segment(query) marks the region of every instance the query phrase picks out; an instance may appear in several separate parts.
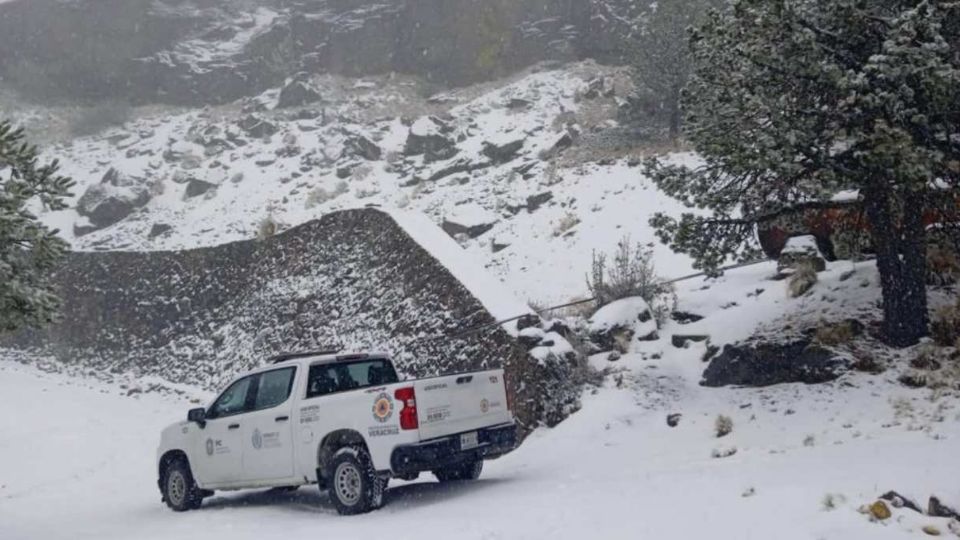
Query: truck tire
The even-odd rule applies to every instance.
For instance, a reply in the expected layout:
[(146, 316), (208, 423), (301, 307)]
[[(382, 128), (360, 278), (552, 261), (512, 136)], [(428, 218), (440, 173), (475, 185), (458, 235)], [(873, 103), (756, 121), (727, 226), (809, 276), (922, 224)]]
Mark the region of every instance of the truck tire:
[(342, 515), (354, 515), (368, 512), (382, 507), (386, 490), (388, 479), (378, 474), (374, 469), (368, 453), (362, 448), (347, 447), (337, 451), (330, 463), (328, 471), (328, 481), (330, 496), (338, 512)]
[(177, 512), (182, 512), (199, 508), (202, 504), (203, 492), (197, 487), (187, 462), (181, 458), (171, 462), (164, 471), (163, 480), (163, 499), (169, 508)]
[(464, 481), (477, 480), (481, 475), (483, 464), (483, 460), (476, 460), (453, 466), (443, 468), (432, 471), (433, 473), (440, 482)]

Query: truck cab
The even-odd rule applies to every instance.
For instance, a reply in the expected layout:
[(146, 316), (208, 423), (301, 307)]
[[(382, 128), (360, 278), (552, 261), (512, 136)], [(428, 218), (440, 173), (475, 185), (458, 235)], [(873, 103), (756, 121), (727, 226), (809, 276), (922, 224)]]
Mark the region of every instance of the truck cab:
[(186, 420), (171, 425), (162, 432), (157, 458), (158, 481), (163, 501), (177, 512), (201, 507), (202, 500), (217, 491), (265, 487), (294, 488), (311, 483), (331, 491), (331, 498), (342, 514), (365, 512), (380, 507), (389, 478), (411, 479), (429, 470), (441, 481), (471, 480), (480, 476), (483, 460), (496, 458), (512, 450), (517, 444), (516, 425), (509, 408), (503, 370), (493, 370), (406, 381), (401, 381), (389, 356), (381, 354), (298, 353), (275, 358), (265, 366), (237, 377), (206, 407), (189, 410)]

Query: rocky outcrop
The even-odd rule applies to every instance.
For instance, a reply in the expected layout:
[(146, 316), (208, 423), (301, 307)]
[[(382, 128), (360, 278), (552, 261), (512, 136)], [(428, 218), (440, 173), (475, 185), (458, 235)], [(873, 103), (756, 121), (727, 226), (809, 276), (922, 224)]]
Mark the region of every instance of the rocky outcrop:
[(322, 97), (320, 93), (301, 77), (295, 79), (281, 89), (278, 100), (277, 107), (282, 108), (300, 107), (321, 101)]
[(124, 219), (137, 209), (147, 204), (151, 198), (150, 184), (146, 180), (122, 174), (111, 167), (103, 177), (100, 182), (89, 187), (77, 202), (76, 211), (88, 220), (90, 227), (82, 232), (88, 232), (110, 226)]
[[(160, 376), (170, 381), (217, 388), (239, 372), (260, 365), (267, 357), (283, 351), (334, 348), (349, 350), (383, 350), (394, 355), (400, 369), (408, 376), (426, 376), (459, 371), (500, 367), (506, 368), (517, 416), (527, 430), (541, 422), (556, 423), (577, 407), (576, 363), (560, 353), (538, 362), (499, 326), (451, 339), (457, 331), (495, 322), (494, 317), (452, 274), (402, 229), (389, 215), (372, 209), (333, 213), (262, 241), (250, 240), (216, 247), (176, 252), (79, 252), (70, 254), (54, 279), (65, 301), (62, 321), (47, 329), (0, 337), (0, 346), (33, 351), (87, 369)], [(549, 352), (544, 344), (536, 350)]]
[(426, 117), (418, 120), (411, 127), (404, 148), (404, 154), (408, 156), (416, 156), (423, 155), (427, 162), (449, 159), (455, 156), (458, 151), (456, 144), (448, 135), (451, 131), (450, 126), (445, 122), (435, 117)]
[(598, 352), (606, 352), (615, 351), (619, 353), (629, 353), (632, 342), (654, 340), (658, 338), (658, 325), (648, 304), (643, 298), (634, 297), (617, 300), (599, 309), (588, 321), (588, 329), (591, 343), (597, 348)]
[(786, 383), (796, 383), (817, 384), (834, 380), (848, 370), (849, 363), (829, 350), (814, 344), (808, 338), (781, 344), (771, 343), (732, 345), (725, 346), (721, 353), (713, 359), (703, 374), (701, 385), (711, 387), (719, 387), (731, 385), (754, 387), (760, 387)]

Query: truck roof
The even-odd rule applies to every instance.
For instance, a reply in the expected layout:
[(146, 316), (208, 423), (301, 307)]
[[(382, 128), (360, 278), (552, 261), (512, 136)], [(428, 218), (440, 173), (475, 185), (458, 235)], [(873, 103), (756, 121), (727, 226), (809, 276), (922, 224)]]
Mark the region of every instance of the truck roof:
[(318, 361), (323, 362), (338, 362), (356, 360), (360, 360), (370, 358), (389, 358), (388, 354), (377, 352), (368, 352), (364, 353), (356, 352), (343, 352), (336, 350), (323, 350), (319, 351), (307, 351), (283, 353), (270, 358), (267, 363), (267, 365), (279, 364), (296, 360), (308, 360), (312, 362)]

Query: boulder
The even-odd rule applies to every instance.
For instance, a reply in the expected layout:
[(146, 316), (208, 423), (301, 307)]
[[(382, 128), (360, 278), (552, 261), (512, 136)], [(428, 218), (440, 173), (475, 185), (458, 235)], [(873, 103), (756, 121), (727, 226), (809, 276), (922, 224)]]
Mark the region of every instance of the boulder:
[(727, 345), (718, 356), (714, 358), (704, 372), (701, 385), (711, 387), (719, 387), (731, 385), (759, 387), (785, 383), (797, 383), (816, 384), (835, 380), (850, 367), (847, 361), (837, 357), (830, 351), (817, 345), (811, 344), (811, 339), (803, 339), (786, 343), (766, 343), (735, 345)]
[(826, 268), (826, 263), (824, 258), (820, 253), (815, 239), (812, 235), (789, 238), (778, 259), (778, 271), (782, 272), (790, 270), (795, 270), (802, 266), (809, 265), (816, 272), (823, 272)]
[(301, 79), (295, 79), (283, 87), (279, 95), (277, 106), (279, 108), (284, 108), (299, 107), (318, 102), (322, 99), (321, 94), (306, 81)]
[(506, 163), (516, 158), (526, 142), (524, 138), (513, 141), (502, 144), (498, 144), (487, 142), (483, 142), (483, 147), (482, 154), (488, 158), (493, 162), (497, 164)]
[(79, 237), (92, 233), (99, 229), (99, 227), (95, 226), (85, 217), (81, 217), (73, 224), (73, 230), (74, 236)]
[(531, 314), (533, 313), (521, 316), (517, 321), (516, 326), (518, 331), (522, 331), (528, 328), (534, 327), (538, 327), (541, 325), (542, 321), (539, 315)]
[(670, 427), (676, 427), (679, 423), (682, 417), (682, 413), (672, 413), (667, 416), (667, 425)]
[(541, 344), (544, 340), (546, 334), (542, 329), (534, 327), (529, 327), (520, 331), (517, 338), (520, 345), (529, 350)]
[(451, 213), (447, 215), (442, 224), (443, 230), (453, 237), (460, 235), (465, 235), (470, 238), (477, 238), (492, 229), (498, 220), (497, 216), (476, 203), (457, 206)]
[(617, 351), (623, 353), (629, 352), (630, 344), (635, 340), (645, 340), (656, 339), (658, 327), (648, 303), (642, 298), (636, 296), (615, 301), (601, 308), (588, 320), (588, 329), (591, 342), (598, 347), (599, 352)]
[(938, 517), (956, 519), (960, 520), (960, 514), (952, 508), (941, 503), (941, 501), (936, 496), (932, 496), (929, 498), (928, 505), (927, 514), (931, 516)]
[(239, 121), (238, 125), (248, 136), (256, 138), (263, 138), (271, 136), (276, 133), (279, 129), (276, 125), (256, 115), (250, 114)]
[(151, 198), (150, 187), (146, 180), (122, 174), (112, 167), (106, 173), (100, 183), (90, 186), (78, 200), (76, 208), (79, 215), (87, 218), (93, 230), (102, 228), (115, 224), (128, 216), (135, 210), (147, 204)]
[(449, 129), (444, 122), (434, 117), (424, 117), (412, 124), (404, 148), (404, 154), (410, 156), (423, 155), (426, 161), (438, 161), (453, 158), (458, 152), (455, 142), (443, 133)]
[(367, 138), (361, 135), (357, 135), (349, 138), (345, 141), (343, 151), (340, 157), (348, 157), (357, 156), (369, 161), (377, 161), (381, 159), (383, 153), (381, 148), (376, 144)]
[(147, 237), (151, 239), (163, 235), (169, 232), (173, 229), (172, 225), (163, 223), (157, 223), (152, 226), (150, 231)]
[(531, 213), (537, 210), (545, 204), (553, 199), (554, 194), (550, 191), (538, 194), (527, 197), (526, 204), (527, 211)]
[(902, 495), (894, 491), (889, 491), (880, 496), (880, 499), (890, 502), (890, 504), (896, 508), (907, 508), (919, 513), (923, 513), (917, 504), (909, 498)]
[(196, 197), (205, 194), (210, 191), (217, 188), (217, 184), (194, 178), (190, 180), (184, 193), (184, 198), (187, 199)]

